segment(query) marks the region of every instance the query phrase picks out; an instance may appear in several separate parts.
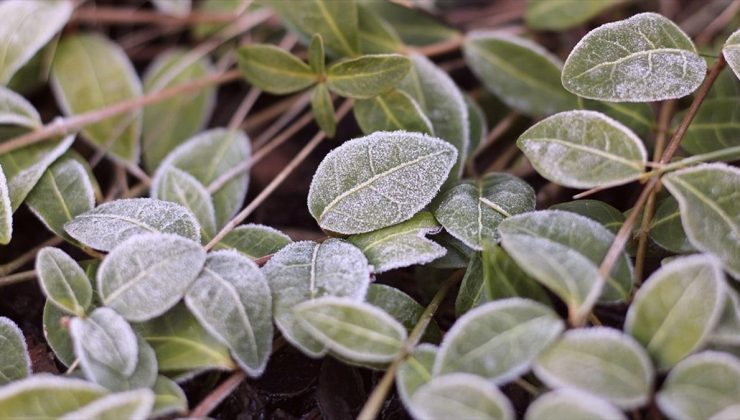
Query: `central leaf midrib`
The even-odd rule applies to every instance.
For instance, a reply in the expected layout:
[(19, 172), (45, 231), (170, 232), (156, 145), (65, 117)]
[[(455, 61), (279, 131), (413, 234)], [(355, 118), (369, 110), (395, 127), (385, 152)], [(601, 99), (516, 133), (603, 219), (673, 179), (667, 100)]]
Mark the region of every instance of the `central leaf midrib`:
[(555, 143), (566, 147), (570, 147), (577, 150), (599, 156), (628, 167), (633, 168), (641, 172), (643, 170), (641, 162), (632, 161), (617, 155), (598, 149), (588, 146), (559, 139), (546, 137), (544, 138), (525, 138), (524, 141)]

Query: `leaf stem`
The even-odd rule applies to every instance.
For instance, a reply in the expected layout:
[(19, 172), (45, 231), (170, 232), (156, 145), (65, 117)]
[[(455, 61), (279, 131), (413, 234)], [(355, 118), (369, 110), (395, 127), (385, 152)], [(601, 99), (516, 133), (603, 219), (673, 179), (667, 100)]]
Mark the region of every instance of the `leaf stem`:
[(207, 395), (193, 410), (188, 417), (195, 418), (201, 418), (206, 416), (237, 388), (246, 377), (246, 373), (241, 370), (237, 370), (216, 388)]
[(0, 266), (0, 275), (7, 275), (20, 268), (34, 259), (39, 251), (45, 247), (60, 245), (64, 240), (60, 237), (55, 236), (45, 241), (11, 261)]
[(176, 16), (154, 11), (135, 9), (137, 8), (115, 7), (96, 6), (77, 9), (70, 20), (76, 22), (99, 24), (120, 24), (124, 25), (137, 24), (153, 24), (167, 26), (183, 26), (210, 23), (227, 23), (233, 21), (238, 15), (232, 12), (199, 12), (195, 11), (183, 16)]
[(0, 277), (0, 287), (4, 287), (21, 282), (34, 279), (36, 278), (36, 274), (35, 270), (31, 270), (12, 274), (4, 277)]

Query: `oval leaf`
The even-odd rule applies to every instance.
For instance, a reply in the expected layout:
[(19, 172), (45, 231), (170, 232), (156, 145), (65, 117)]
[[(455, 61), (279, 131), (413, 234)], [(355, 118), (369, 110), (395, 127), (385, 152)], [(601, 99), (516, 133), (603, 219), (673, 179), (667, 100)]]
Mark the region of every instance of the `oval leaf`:
[(135, 420), (143, 420), (147, 418), (151, 412), (154, 405), (154, 395), (152, 391), (148, 389), (138, 389), (136, 390), (116, 393), (107, 395), (88, 404), (78, 410), (66, 414), (59, 419), (61, 420), (94, 419), (117, 418)]
[(292, 242), (291, 238), (287, 235), (271, 227), (257, 224), (246, 224), (238, 227), (228, 233), (219, 243), (214, 246), (214, 250), (223, 249), (233, 249), (243, 254), (252, 259), (256, 259), (270, 255), (275, 253)]
[(158, 171), (152, 183), (151, 194), (153, 198), (179, 204), (189, 210), (198, 220), (200, 227), (200, 238), (204, 243), (210, 240), (216, 233), (215, 209), (211, 196), (204, 186), (190, 174), (172, 166), (167, 166)]
[(25, 379), (16, 381), (9, 385), (0, 388), (0, 411), (6, 418), (56, 418), (73, 411), (107, 394), (107, 390), (95, 384), (82, 380), (48, 374), (38, 374)]
[(92, 301), (92, 288), (90, 282), (82, 268), (68, 255), (58, 248), (45, 247), (37, 255), (35, 268), (43, 291), (47, 298), (59, 308), (73, 315), (82, 316)]
[(671, 196), (667, 196), (666, 198), (658, 202), (650, 228), (650, 238), (657, 244), (665, 249), (675, 253), (689, 253), (696, 250), (688, 239), (681, 222), (681, 216), (677, 200)]
[(188, 410), (188, 401), (184, 392), (177, 383), (166, 377), (159, 375), (152, 389), (154, 393), (154, 405), (151, 413), (151, 417), (160, 417), (165, 415), (180, 414), (185, 414)]
[(722, 314), (715, 328), (712, 332), (709, 338), (709, 343), (717, 345), (736, 346), (740, 346), (740, 294), (733, 289), (728, 287), (726, 300)]
[(403, 91), (393, 89), (368, 99), (360, 99), (355, 101), (353, 107), (354, 116), (362, 130), (365, 134), (370, 134), (376, 131), (391, 131), (400, 130), (433, 134), (432, 124), (416, 101)]
[(728, 64), (738, 78), (740, 78), (740, 30), (737, 30), (729, 37), (723, 47), (722, 52)]
[(412, 64), (407, 57), (397, 54), (379, 54), (377, 55), (366, 55), (353, 59), (341, 61), (329, 67), (326, 75), (328, 88), (335, 93), (345, 97), (354, 98), (369, 98), (385, 92), (397, 85), (409, 72)]
[[(11, 320), (5, 317), (0, 317), (0, 385), (4, 385), (11, 382), (27, 377), (31, 374), (31, 361), (28, 355), (26, 343), (23, 333), (17, 325)], [(2, 407), (2, 402), (0, 402), (0, 407)]]
[(573, 389), (563, 388), (544, 394), (531, 403), (524, 416), (524, 420), (547, 420), (559, 418), (566, 419), (614, 420), (627, 420), (627, 417), (618, 409), (607, 402), (590, 394)]
[(248, 82), (259, 89), (274, 94), (288, 94), (302, 90), (314, 84), (319, 80), (319, 76), (305, 63), (291, 53), (273, 45), (259, 44), (254, 44), (238, 48), (237, 61), (241, 72)]
[[(41, 126), (41, 119), (35, 108), (27, 100), (17, 93), (0, 85), (0, 124), (34, 128)], [(15, 1), (3, 2), (1, 8), (9, 3), (18, 3)]]
[[(409, 334), (410, 334), (420, 319), (424, 311), (424, 307), (411, 297), (399, 289), (389, 286), (375, 283), (369, 286), (367, 293), (366, 302), (379, 308), (401, 323)], [(435, 320), (432, 318), (421, 340), (426, 341), (439, 342), (441, 335), (439, 328)]]
[(75, 351), (80, 358), (80, 352), (95, 359), (100, 363), (115, 371), (120, 372), (124, 377), (132, 374), (138, 362), (138, 347), (136, 335), (130, 325), (119, 315), (111, 309), (103, 307), (95, 310), (87, 318), (73, 318), (70, 323), (70, 333), (75, 343)]
[(331, 95), (328, 90), (325, 83), (321, 83), (314, 88), (311, 97), (311, 107), (314, 118), (319, 126), (329, 138), (335, 137), (336, 129), (336, 123), (334, 107)]
[(621, 1), (619, 0), (560, 0), (556, 1), (546, 0), (527, 0), (524, 18), (529, 28), (540, 30), (545, 30), (558, 31), (577, 26), (588, 21)]
[(512, 405), (503, 393), (494, 385), (488, 381), (475, 375), (458, 373), (435, 378), (419, 388), (411, 399), (411, 410), (415, 418), (426, 420), (437, 419), (441, 420), (454, 418), (479, 419), (513, 420), (515, 416)]
[(54, 304), (47, 300), (44, 306), (43, 313), (43, 327), (44, 337), (58, 360), (65, 366), (69, 366), (76, 361), (72, 341), (69, 334), (67, 323), (69, 314), (61, 310)]
[(598, 222), (603, 226), (616, 235), (625, 220), (625, 215), (617, 209), (610, 205), (604, 202), (596, 200), (582, 199), (558, 204), (551, 206), (550, 210), (560, 210), (575, 213), (581, 215)]

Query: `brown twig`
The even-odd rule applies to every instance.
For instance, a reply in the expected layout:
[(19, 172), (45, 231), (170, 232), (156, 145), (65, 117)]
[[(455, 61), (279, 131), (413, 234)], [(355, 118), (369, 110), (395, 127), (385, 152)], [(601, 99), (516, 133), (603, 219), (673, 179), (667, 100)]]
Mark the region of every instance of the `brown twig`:
[(214, 409), (240, 385), (242, 381), (246, 379), (246, 374), (241, 370), (237, 370), (216, 388), (207, 395), (193, 410), (188, 417), (193, 418), (201, 418), (206, 416)]
[(0, 277), (0, 287), (4, 287), (24, 281), (30, 280), (36, 278), (36, 274), (35, 270), (26, 271), (17, 273), (2, 277)]
[(698, 45), (702, 45), (709, 44), (717, 33), (726, 28), (733, 18), (735, 18), (740, 10), (740, 1), (736, 0), (732, 0), (722, 13), (721, 13), (705, 27), (703, 31), (695, 38), (695, 43)]
[(19, 257), (0, 266), (0, 275), (7, 275), (22, 267), (31, 261), (34, 260), (38, 252), (45, 247), (60, 245), (64, 240), (60, 237), (55, 236), (47, 240), (19, 256)]
[(96, 6), (94, 7), (86, 7), (77, 9), (71, 17), (72, 22), (99, 24), (119, 24), (123, 25), (142, 24), (152, 24), (166, 26), (184, 26), (208, 23), (229, 23), (239, 16), (231, 12), (204, 12), (192, 11), (186, 15), (180, 16), (170, 15), (155, 11), (124, 7), (114, 7)]

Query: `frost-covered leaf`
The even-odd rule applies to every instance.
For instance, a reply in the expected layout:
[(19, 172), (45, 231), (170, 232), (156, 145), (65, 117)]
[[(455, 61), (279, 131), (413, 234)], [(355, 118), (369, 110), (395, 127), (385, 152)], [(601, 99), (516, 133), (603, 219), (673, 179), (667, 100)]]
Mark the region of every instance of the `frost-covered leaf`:
[(97, 288), (103, 304), (114, 309), (127, 319), (133, 321), (144, 321), (163, 314), (180, 300), (201, 271), (206, 257), (205, 252), (199, 244), (179, 236), (168, 234), (153, 233), (133, 236), (112, 250), (103, 261), (97, 273)]
[[(227, 173), (234, 167), (250, 159), (251, 149), (248, 137), (241, 131), (232, 131), (222, 128), (214, 128), (198, 134), (176, 148), (161, 162), (158, 172), (171, 165), (190, 174), (206, 187)], [(240, 209), (245, 198), (249, 181), (249, 176), (248, 172), (235, 175), (226, 182), (216, 191), (212, 192), (212, 196), (216, 217), (216, 228), (223, 226)]]
[(343, 234), (365, 233), (399, 223), (409, 219), (431, 201), (446, 178), (455, 161), (457, 155), (453, 146), (439, 139), (417, 133), (397, 132), (378, 132), (368, 136), (348, 141), (326, 155), (316, 171), (309, 190), (308, 199), (309, 211), (323, 229)]
[(417, 102), (405, 92), (396, 89), (392, 89), (379, 95), (366, 99), (355, 100), (353, 107), (354, 116), (362, 130), (365, 134), (370, 134), (376, 131), (391, 131), (400, 130), (433, 134), (432, 124)]
[[(713, 152), (732, 147), (740, 147), (740, 102), (736, 96), (727, 98), (715, 98), (705, 99), (688, 128), (681, 143), (681, 148), (693, 155)], [(676, 115), (673, 126), (677, 127), (687, 113), (683, 112)]]
[(551, 205), (550, 209), (566, 211), (578, 214), (589, 218), (596, 221), (613, 233), (616, 234), (625, 220), (624, 214), (612, 206), (602, 201), (585, 199)]
[(551, 181), (567, 187), (578, 188), (608, 187), (623, 184), (634, 180), (643, 173), (647, 157), (646, 150), (640, 139), (630, 130), (620, 123), (602, 114), (592, 111), (569, 111), (560, 113), (539, 122), (523, 133), (516, 142), (518, 146), (528, 158), (539, 174)]
[[(216, 98), (216, 91), (213, 87), (201, 89), (196, 92), (179, 94), (172, 98), (145, 107), (143, 117), (142, 146), (143, 160), (149, 170), (154, 171), (162, 160), (170, 151), (202, 129), (210, 117)], [(199, 79), (213, 72), (212, 65), (207, 58), (194, 59), (186, 50), (174, 49), (165, 52), (154, 59), (143, 76), (144, 92), (150, 93)]]
[(724, 309), (716, 326), (710, 335), (708, 341), (712, 344), (719, 345), (740, 346), (740, 296), (737, 291), (728, 287), (727, 292), (726, 300), (724, 304)]
[(175, 16), (187, 16), (191, 12), (192, 4), (192, 0), (151, 0), (156, 9), (163, 13)]
[[(10, 382), (24, 378), (30, 375), (31, 371), (31, 361), (28, 355), (26, 343), (23, 333), (17, 325), (11, 320), (5, 317), (0, 317), (0, 385), (4, 385)], [(2, 402), (0, 402), (0, 407), (2, 407)]]
[[(579, 314), (582, 309), (581, 305), (592, 289), (601, 283), (598, 268), (614, 239), (614, 235), (596, 221), (573, 213), (555, 210), (545, 210), (512, 217), (501, 223), (499, 227), (503, 247), (522, 269), (552, 291), (565, 302), (571, 315)], [(601, 293), (601, 301), (611, 302), (624, 300), (628, 297), (632, 286), (632, 267), (626, 254), (622, 253), (611, 272)]]
[(319, 76), (305, 63), (289, 52), (273, 45), (261, 44), (254, 44), (241, 47), (237, 50), (237, 60), (241, 73), (250, 84), (264, 91), (275, 94), (288, 94), (302, 90), (314, 84), (319, 80)]
[(374, 273), (380, 273), (394, 269), (418, 264), (422, 265), (443, 256), (446, 252), (444, 248), (425, 236), (437, 233), (442, 229), (430, 212), (422, 211), (410, 219), (399, 224), (385, 228), (362, 234), (350, 236), (347, 241), (358, 247), (363, 252), (374, 269)]
[(394, 87), (408, 74), (412, 64), (407, 57), (397, 54), (379, 54), (377, 55), (365, 55), (354, 59), (341, 61), (329, 67), (326, 75), (328, 88), (339, 95), (352, 98), (365, 99), (384, 93)]
[(469, 142), (467, 152), (468, 159), (470, 159), (477, 150), (479, 146), (487, 135), (489, 130), (485, 113), (481, 107), (471, 96), (466, 94), (464, 98), (468, 110), (469, 122)]
[(214, 247), (215, 250), (222, 249), (233, 249), (253, 259), (257, 259), (277, 252), (284, 247), (292, 242), (289, 236), (271, 227), (257, 224), (246, 224), (238, 227), (231, 231), (218, 243)]
[(724, 45), (722, 52), (728, 64), (738, 78), (740, 78), (740, 30), (737, 30), (729, 37)]
[(490, 173), (479, 180), (461, 180), (444, 191), (435, 202), (434, 215), (439, 222), (448, 232), (474, 250), (482, 250), (485, 243), (495, 243), (496, 230), (501, 221), (513, 215), (534, 210), (535, 206), (535, 193), (531, 186), (522, 180), (512, 175), (501, 173)]
[(511, 298), (488, 303), (472, 310), (460, 317), (444, 337), (434, 367), (434, 375), (440, 375), (456, 372), (472, 373), (487, 378), (497, 384), (506, 383), (528, 371), (535, 358), (557, 338), (564, 329), (564, 324), (553, 310), (537, 302), (519, 298)]
[[(425, 308), (410, 296), (398, 289), (390, 286), (375, 283), (370, 285), (367, 291), (366, 302), (379, 308), (401, 323), (409, 334), (417, 324)], [(426, 330), (422, 339), (424, 341), (438, 342), (441, 337), (441, 333), (436, 321), (432, 319)]]
[(41, 119), (36, 109), (27, 100), (17, 93), (0, 85), (0, 125), (11, 125), (31, 128), (35, 128), (41, 126)]
[(202, 325), (217, 339), (228, 346), (232, 355), (242, 369), (255, 378), (263, 373), (272, 350), (273, 329), (271, 292), (263, 274), (255, 263), (247, 257), (235, 251), (224, 250), (210, 253), (206, 259), (205, 266), (185, 296), (185, 303)]
[(7, 180), (1, 165), (0, 166), (0, 244), (6, 245), (10, 242), (12, 235), (13, 222), (12, 218), (13, 210), (11, 204)]
[(533, 29), (540, 30), (545, 30), (558, 31), (570, 28), (586, 22), (592, 18), (597, 16), (607, 9), (617, 4), (622, 0), (528, 0), (526, 6), (524, 17), (527, 26)]
[(84, 352), (85, 357), (92, 357), (99, 363), (125, 376), (131, 375), (135, 370), (138, 360), (138, 347), (136, 335), (131, 326), (119, 315), (111, 309), (103, 307), (95, 310), (87, 318), (73, 318), (70, 322), (70, 333), (75, 344), (75, 352), (79, 358)]
[(262, 269), (272, 292), (274, 322), (286, 340), (312, 357), (318, 357), (325, 354), (326, 350), (323, 344), (313, 338), (298, 322), (294, 314), (294, 309), (298, 304), (324, 296), (348, 297), (360, 302), (364, 298), (370, 281), (370, 269), (366, 258), (359, 249), (348, 243), (334, 238), (320, 243), (305, 241), (289, 244), (274, 255)]
[(60, 249), (51, 247), (45, 247), (37, 255), (35, 269), (42, 289), (48, 300), (61, 309), (73, 315), (83, 316), (92, 299), (92, 288), (90, 282), (82, 268), (70, 257)]
[(656, 117), (649, 103), (627, 102), (617, 103), (591, 100), (579, 97), (580, 108), (600, 112), (620, 122), (635, 132), (639, 137), (644, 138), (650, 134), (656, 125)]
[(635, 294), (634, 300), (627, 313), (624, 329), (641, 343), (652, 357), (658, 370), (665, 371), (696, 350), (704, 343), (720, 318), (726, 297), (724, 275), (716, 259), (705, 255), (696, 255), (676, 259), (664, 265), (647, 279), (644, 286)]
[[(89, 33), (65, 36), (56, 48), (51, 73), (52, 88), (58, 104), (67, 116), (73, 116), (107, 107), (119, 102), (132, 99), (142, 95), (141, 83), (132, 64), (122, 48), (110, 40), (101, 35)], [(82, 130), (83, 135), (102, 150), (108, 151), (117, 158), (126, 162), (135, 163), (139, 160), (140, 147), (139, 143), (142, 126), (142, 111), (137, 109), (116, 115), (86, 126)]]
[(545, 394), (539, 397), (530, 404), (524, 416), (524, 420), (544, 420), (559, 419), (582, 420), (628, 420), (624, 413), (604, 400), (588, 393), (567, 388), (562, 388)]
[(54, 304), (47, 300), (44, 306), (43, 313), (43, 326), (44, 338), (58, 360), (65, 366), (70, 366), (76, 359), (71, 338), (65, 321), (68, 314), (60, 309)]
[(130, 391), (126, 391), (107, 395), (92, 402), (75, 411), (66, 414), (59, 419), (61, 420), (100, 419), (116, 419), (143, 420), (147, 419), (153, 408), (155, 399), (154, 394), (151, 390), (143, 388)]
[(654, 378), (654, 371), (648, 355), (639, 343), (629, 336), (620, 331), (604, 327), (570, 330), (539, 356), (533, 369), (537, 377), (551, 388), (575, 388), (607, 400), (623, 409), (635, 409), (648, 402)]
[(574, 93), (585, 98), (618, 102), (650, 102), (683, 97), (697, 89), (704, 79), (706, 72), (706, 61), (696, 53), (696, 49), (690, 38), (672, 21), (656, 13), (641, 13), (624, 20), (605, 24), (591, 31), (574, 47), (565, 63), (562, 74), (563, 87)]
[(154, 405), (151, 412), (151, 417), (160, 417), (165, 415), (180, 414), (185, 414), (188, 409), (188, 401), (184, 392), (177, 383), (170, 379), (160, 375), (157, 379), (152, 389), (154, 393)]
[(410, 354), (399, 366), (396, 372), (395, 379), (397, 391), (402, 401), (406, 407), (410, 406), (411, 398), (420, 387), (428, 382), (432, 379), (432, 372), (433, 366), (438, 350), (436, 346), (429, 344), (422, 344), (414, 348)]
[(661, 411), (670, 418), (683, 420), (708, 418), (733, 405), (737, 404), (740, 399), (740, 360), (726, 353), (710, 351), (706, 351), (689, 357), (679, 363), (671, 370), (656, 397), (657, 404)]
[(158, 367), (161, 372), (201, 371), (207, 369), (232, 370), (235, 366), (230, 357), (228, 348), (206, 331), (191, 313), (184, 304), (178, 304), (163, 315), (145, 322), (132, 325), (136, 332), (151, 345), (156, 354)]
[(69, 19), (73, 10), (73, 2), (65, 0), (9, 0), (0, 3), (0, 49), (4, 52), (3, 57), (0, 61), (0, 85), (6, 85), (14, 74), (40, 50), (56, 33), (62, 29)]
[(85, 166), (74, 158), (65, 156), (59, 159), (47, 169), (28, 195), (25, 202), (34, 214), (53, 232), (69, 241), (74, 240), (64, 231), (64, 225), (77, 216), (93, 209), (95, 205), (95, 189)]
[(334, 106), (331, 95), (325, 83), (320, 83), (313, 89), (311, 97), (311, 108), (314, 118), (319, 126), (329, 138), (333, 138), (336, 132), (336, 122)]
[(166, 166), (159, 170), (152, 183), (151, 192), (152, 197), (159, 200), (176, 203), (186, 208), (197, 219), (200, 229), (200, 240), (207, 243), (216, 233), (215, 209), (211, 196), (204, 186), (196, 178), (184, 171), (172, 166)]
[(350, 360), (358, 362), (377, 363), (391, 362), (399, 353), (408, 335), (403, 325), (378, 307), (348, 298), (326, 296), (321, 298), (305, 301), (294, 308), (294, 315), (304, 329), (315, 339), (337, 354)]
[(79, 215), (64, 225), (65, 232), (86, 246), (104, 251), (110, 251), (126, 240), (137, 235), (151, 233), (157, 233), (176, 234), (194, 241), (200, 242), (200, 228), (198, 222), (188, 210), (177, 204), (155, 199), (138, 198), (134, 199), (122, 199), (103, 204), (92, 210)]
[(95, 384), (83, 380), (60, 376), (56, 376), (44, 373), (31, 376), (0, 388), (0, 412), (6, 418), (56, 418), (73, 411), (107, 394), (107, 390)]
[(665, 249), (675, 253), (688, 253), (696, 250), (688, 239), (681, 222), (681, 216), (678, 203), (672, 196), (668, 196), (657, 203), (655, 213), (650, 226), (650, 238), (657, 244)]
[(411, 53), (409, 57), (413, 65), (412, 69), (398, 87), (409, 94), (419, 105), (424, 113), (429, 118), (435, 136), (445, 140), (454, 146), (457, 150), (457, 161), (449, 175), (448, 179), (453, 180), (458, 178), (462, 175), (463, 167), (470, 141), (468, 110), (460, 90), (448, 74), (423, 55)]
[(676, 199), (679, 205), (683, 227), (691, 243), (699, 250), (711, 253), (721, 260), (725, 269), (735, 277), (740, 279), (740, 170), (736, 167), (717, 163), (701, 165), (677, 171), (663, 176), (662, 182)]
[(434, 378), (418, 389), (411, 399), (411, 410), (415, 418), (422, 420), (442, 420), (454, 418), (469, 419), (513, 420), (515, 415), (512, 405), (504, 394), (491, 382), (472, 374), (457, 373)]
[(559, 59), (534, 42), (508, 34), (489, 31), (474, 31), (466, 35), (464, 47), (465, 59), (471, 69), (486, 87), (510, 107), (526, 115), (534, 117), (548, 116), (557, 112), (578, 108), (577, 98), (564, 89), (560, 79), (562, 64)]

